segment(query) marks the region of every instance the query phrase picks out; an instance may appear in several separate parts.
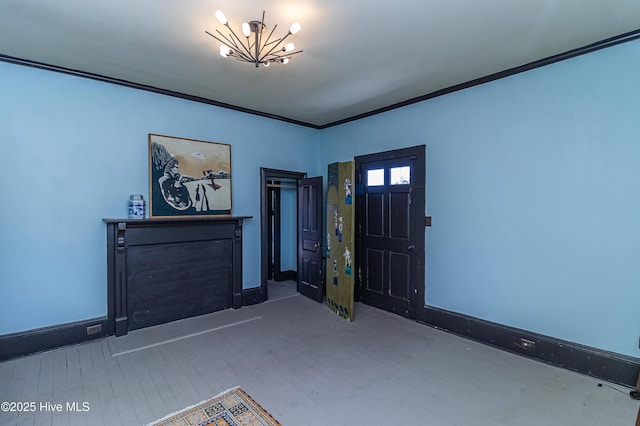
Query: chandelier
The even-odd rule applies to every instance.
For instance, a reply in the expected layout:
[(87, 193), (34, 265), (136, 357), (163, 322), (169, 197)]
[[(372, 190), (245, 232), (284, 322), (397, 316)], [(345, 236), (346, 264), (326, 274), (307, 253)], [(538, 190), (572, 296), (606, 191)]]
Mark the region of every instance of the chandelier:
[(295, 51), (295, 46), (293, 42), (283, 43), (289, 36), (297, 33), (302, 28), (297, 21), (292, 25), (286, 35), (280, 38), (272, 37), (277, 26), (276, 24), (269, 33), (264, 23), (265, 14), (263, 10), (262, 20), (242, 23), (241, 27), (244, 38), (240, 38), (230, 26), (226, 17), (222, 11), (218, 10), (215, 14), (218, 21), (230, 31), (227, 35), (216, 28), (217, 36), (205, 30), (205, 32), (221, 43), (220, 50), (220, 56), (229, 57), (243, 62), (254, 63), (256, 68), (261, 64), (266, 67), (273, 63), (287, 64), (292, 56), (304, 52), (301, 50)]

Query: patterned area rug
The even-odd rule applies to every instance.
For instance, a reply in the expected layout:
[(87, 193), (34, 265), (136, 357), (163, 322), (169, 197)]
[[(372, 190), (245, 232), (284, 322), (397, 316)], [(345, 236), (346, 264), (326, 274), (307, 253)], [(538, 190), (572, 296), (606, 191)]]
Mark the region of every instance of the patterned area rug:
[(149, 424), (148, 426), (187, 426), (198, 425), (229, 426), (273, 426), (281, 424), (240, 388), (236, 387), (228, 390), (211, 399), (202, 402)]

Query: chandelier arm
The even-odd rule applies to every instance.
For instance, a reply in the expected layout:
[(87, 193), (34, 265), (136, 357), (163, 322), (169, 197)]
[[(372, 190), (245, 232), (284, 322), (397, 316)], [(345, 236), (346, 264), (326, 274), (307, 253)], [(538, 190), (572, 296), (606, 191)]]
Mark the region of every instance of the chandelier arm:
[(277, 43), (279, 43), (283, 40), (281, 39), (273, 39), (275, 40), (268, 42), (270, 43), (265, 43), (264, 46), (265, 47), (272, 44)]
[(227, 39), (223, 34), (216, 30), (223, 38), (223, 39), (220, 38), (207, 31), (204, 32), (209, 35), (216, 40), (221, 43), (225, 45), (231, 45), (235, 47), (233, 42), (232, 41)]
[(294, 52), (285, 54), (280, 52), (272, 54), (269, 58), (265, 58), (265, 61), (272, 62), (276, 62), (281, 60), (282, 59), (290, 58), (292, 56), (303, 52), (302, 50)]
[(250, 42), (250, 36), (247, 36), (246, 39), (246, 45), (247, 51), (251, 51), (253, 48), (253, 43)]
[[(232, 40), (234, 36), (235, 38), (234, 42), (233, 40), (235, 46), (237, 50), (241, 50), (240, 49), (235, 41), (236, 40), (237, 40), (239, 44), (245, 51), (247, 55), (244, 55), (244, 51), (242, 56), (247, 56), (248, 58), (252, 58), (251, 52), (247, 48), (242, 41), (236, 34), (231, 27), (227, 24), (227, 26), (231, 32), (232, 36)], [(250, 62), (254, 62), (251, 59)]]
[(261, 45), (259, 54), (260, 53), (261, 54), (264, 49), (270, 44), (276, 42), (280, 42), (282, 39), (271, 41), (273, 42), (269, 42), (270, 39), (274, 32), (277, 27), (277, 23), (272, 29), (270, 33), (263, 44)]
[(299, 50), (299, 51), (288, 53), (290, 52), (283, 53), (279, 52), (271, 54), (270, 56), (277, 58), (287, 58), (292, 56), (303, 52), (303, 50)]
[(288, 34), (281, 38), (277, 44), (276, 44), (263, 56), (261, 57), (263, 58), (269, 55), (280, 46), (285, 39), (291, 34), (289, 32)]
[(235, 46), (235, 41), (231, 38), (221, 32), (220, 30), (216, 29), (216, 32), (225, 40), (228, 45), (236, 47)]
[(219, 31), (215, 30), (224, 38), (222, 39), (207, 31), (204, 32), (211, 36), (211, 37), (223, 44), (228, 45), (235, 47), (235, 50), (231, 51), (234, 53), (230, 53), (230, 56), (236, 57), (244, 61), (253, 62), (252, 58), (247, 57), (245, 53), (238, 49), (235, 42), (232, 40), (230, 40)]
[(209, 33), (211, 36), (215, 38), (222, 43), (227, 45), (231, 47), (232, 46), (236, 48), (237, 50), (237, 46), (234, 40), (229, 38), (220, 31), (217, 28), (216, 31), (224, 40), (220, 40), (222, 39), (216, 37)]
[(224, 44), (227, 44), (228, 42), (222, 40), (216, 36), (212, 34), (208, 31), (205, 30), (205, 33), (211, 36), (211, 37)]

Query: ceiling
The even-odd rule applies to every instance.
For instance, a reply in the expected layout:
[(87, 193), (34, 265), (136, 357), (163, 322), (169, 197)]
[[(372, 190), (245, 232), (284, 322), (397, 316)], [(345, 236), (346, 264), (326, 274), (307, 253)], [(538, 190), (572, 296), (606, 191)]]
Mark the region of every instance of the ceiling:
[[(195, 0), (122, 0), (100, 1), (74, 0), (0, 0), (0, 55), (85, 72), (209, 100), (316, 127), (328, 125), (411, 99), (569, 51), (640, 29), (640, 1), (634, 0), (379, 0), (277, 0), (235, 1)], [(295, 56), (288, 65), (275, 64), (265, 68), (221, 57), (218, 52), (219, 43), (204, 32), (223, 28), (213, 15), (220, 8), (239, 35), (241, 22), (260, 19), (265, 9), (267, 29), (278, 23), (275, 35), (283, 36), (293, 22), (298, 21), (303, 29), (289, 38), (305, 53)]]

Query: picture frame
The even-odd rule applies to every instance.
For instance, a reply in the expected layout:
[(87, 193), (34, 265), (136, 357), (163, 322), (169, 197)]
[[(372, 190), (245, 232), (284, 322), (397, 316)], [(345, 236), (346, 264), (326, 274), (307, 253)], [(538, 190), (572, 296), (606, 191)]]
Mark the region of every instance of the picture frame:
[(154, 134), (149, 134), (148, 148), (149, 172), (149, 218), (189, 217), (231, 215), (232, 199), (231, 146), (228, 144)]

